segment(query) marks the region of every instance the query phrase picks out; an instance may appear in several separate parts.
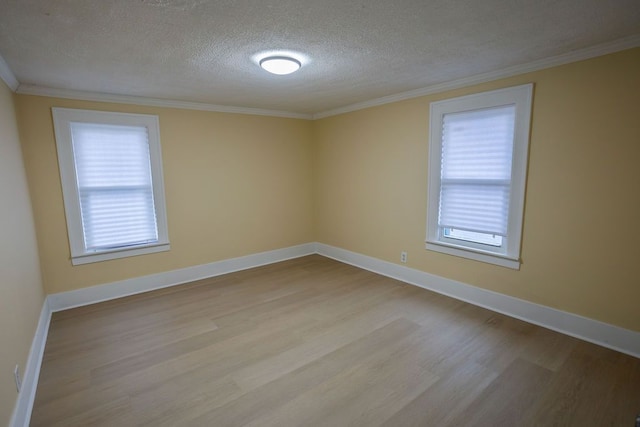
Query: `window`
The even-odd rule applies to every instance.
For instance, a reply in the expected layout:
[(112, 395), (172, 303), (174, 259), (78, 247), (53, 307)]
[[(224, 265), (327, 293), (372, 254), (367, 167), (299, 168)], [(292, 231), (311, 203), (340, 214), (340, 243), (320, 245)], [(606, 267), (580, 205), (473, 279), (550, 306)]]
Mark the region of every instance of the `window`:
[(53, 108), (54, 124), (72, 261), (74, 265), (169, 250), (163, 183), (158, 120), (158, 116)]
[(518, 269), (520, 264), (520, 251), (533, 84), (509, 88), (431, 103), (430, 114), (429, 180), (428, 191), (427, 232), (426, 249)]

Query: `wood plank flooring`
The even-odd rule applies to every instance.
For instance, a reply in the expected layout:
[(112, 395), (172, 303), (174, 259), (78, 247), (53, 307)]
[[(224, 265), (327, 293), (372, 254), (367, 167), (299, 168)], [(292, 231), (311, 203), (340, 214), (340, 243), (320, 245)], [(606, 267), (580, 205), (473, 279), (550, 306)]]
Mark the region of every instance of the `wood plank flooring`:
[(316, 255), (54, 314), (49, 333), (32, 418), (31, 426), (518, 426), (632, 426), (640, 408), (640, 360)]

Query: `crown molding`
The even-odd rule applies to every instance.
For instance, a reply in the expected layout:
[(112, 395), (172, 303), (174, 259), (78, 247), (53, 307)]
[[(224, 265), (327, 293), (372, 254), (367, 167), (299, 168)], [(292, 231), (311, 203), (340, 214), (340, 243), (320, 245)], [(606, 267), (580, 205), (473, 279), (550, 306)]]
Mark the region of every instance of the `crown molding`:
[(313, 114), (311, 119), (316, 120), (368, 108), (428, 95), (447, 91), (531, 72), (592, 58), (640, 46), (640, 33), (628, 37), (559, 55), (538, 60), (524, 64), (508, 67), (503, 69), (480, 74), (404, 92), (353, 104)]
[(382, 105), (428, 95), (447, 91), (531, 72), (597, 57), (640, 46), (640, 33), (628, 37), (563, 54), (539, 60), (502, 69), (428, 86), (421, 88), (361, 102), (313, 114), (309, 114), (285, 111), (220, 105), (204, 103), (94, 92), (51, 88), (36, 85), (20, 84), (2, 57), (0, 55), (0, 76), (14, 92), (21, 94), (100, 102), (110, 102), (137, 105), (231, 113), (311, 120), (315, 120)]
[(144, 97), (74, 90), (52, 88), (35, 85), (19, 84), (15, 93), (30, 95), (99, 102), (111, 102), (116, 103), (171, 108), (241, 114), (289, 118), (310, 120), (313, 117), (309, 114), (298, 113), (285, 111), (221, 105)]
[(19, 86), (19, 82), (15, 76), (13, 72), (2, 56), (0, 54), (0, 77), (14, 93)]

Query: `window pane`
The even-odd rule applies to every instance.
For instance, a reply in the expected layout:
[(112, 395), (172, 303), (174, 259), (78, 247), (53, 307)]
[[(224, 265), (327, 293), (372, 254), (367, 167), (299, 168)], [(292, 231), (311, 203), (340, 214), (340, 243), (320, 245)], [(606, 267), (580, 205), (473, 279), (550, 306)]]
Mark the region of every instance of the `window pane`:
[(83, 219), (85, 239), (87, 249), (94, 249), (127, 246), (157, 241), (157, 232), (153, 207), (153, 197), (151, 188), (132, 189), (128, 188), (117, 190), (89, 190), (80, 193), (81, 207)]
[(508, 223), (510, 186), (513, 148), (515, 105), (508, 105), (499, 107), (453, 113), (443, 115), (440, 203), (438, 226), (494, 235), (506, 236)]
[(122, 126), (86, 123), (71, 123), (74, 156), (79, 187), (99, 187), (151, 185), (151, 175), (147, 129), (142, 126)]
[(508, 182), (502, 182), (487, 184), (468, 182), (464, 183), (443, 181), (441, 186), (439, 226), (453, 228), (482, 233), (502, 235), (506, 235), (508, 219), (509, 199), (510, 186)]
[(158, 235), (154, 203), (147, 129), (143, 126), (120, 126), (86, 123), (71, 123), (72, 139), (85, 245), (85, 249), (90, 250), (114, 248), (154, 242), (158, 241)]
[(511, 176), (515, 111), (514, 105), (455, 113), (445, 114), (443, 118), (442, 149), (442, 179), (487, 179), (509, 180)]

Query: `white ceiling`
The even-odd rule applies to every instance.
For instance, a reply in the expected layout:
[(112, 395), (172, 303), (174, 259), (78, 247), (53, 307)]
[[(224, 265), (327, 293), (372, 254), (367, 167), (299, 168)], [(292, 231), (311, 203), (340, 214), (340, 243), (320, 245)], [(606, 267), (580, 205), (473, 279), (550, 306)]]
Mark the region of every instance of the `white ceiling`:
[[(25, 91), (46, 88), (93, 92), (292, 112), (306, 115), (321, 114), (376, 99), (480, 75), (534, 63), (542, 64), (549, 58), (588, 50), (594, 46), (632, 47), (640, 44), (640, 0), (237, 0), (0, 0), (0, 54)], [(273, 76), (258, 68), (254, 56), (273, 49), (283, 49), (299, 55), (304, 67), (290, 76)]]

